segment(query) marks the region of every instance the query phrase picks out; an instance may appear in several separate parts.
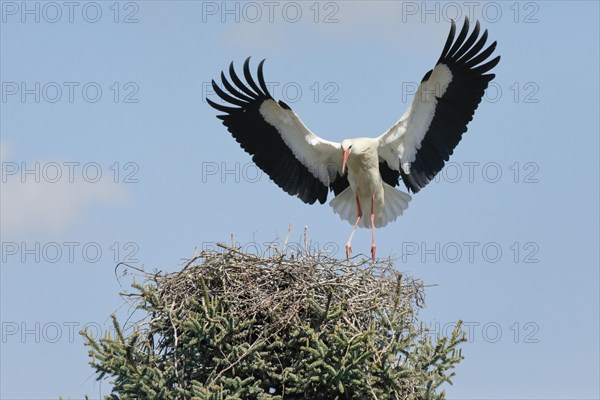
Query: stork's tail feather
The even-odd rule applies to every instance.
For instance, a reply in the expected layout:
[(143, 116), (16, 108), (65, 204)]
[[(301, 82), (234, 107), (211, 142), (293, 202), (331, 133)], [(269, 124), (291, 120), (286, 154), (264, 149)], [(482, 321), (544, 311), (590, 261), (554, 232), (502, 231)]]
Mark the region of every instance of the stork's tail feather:
[(385, 226), (387, 223), (395, 221), (397, 217), (402, 215), (404, 210), (407, 209), (410, 201), (412, 199), (410, 195), (394, 188), (384, 182), (383, 184), (384, 192), (384, 210), (381, 223), (382, 224), (378, 226), (376, 222), (376, 227)]
[[(382, 216), (380, 220), (375, 219), (375, 227), (379, 228), (384, 226), (391, 222), (396, 220), (398, 216), (402, 215), (404, 210), (408, 208), (408, 204), (411, 200), (411, 196), (396, 189), (383, 182), (384, 194), (384, 208)], [(338, 195), (329, 203), (335, 213), (339, 215), (342, 220), (345, 220), (352, 224), (354, 224), (358, 215), (358, 209), (354, 193), (349, 186), (343, 192)], [(370, 207), (370, 202), (367, 202), (363, 205), (361, 200), (363, 211), (363, 217), (360, 222), (359, 226), (366, 228), (371, 226), (369, 217)]]
[(355, 223), (358, 213), (358, 210), (354, 194), (350, 187), (347, 187), (346, 189), (332, 199), (329, 204), (333, 209), (335, 213), (339, 215), (342, 220), (345, 220), (353, 224)]

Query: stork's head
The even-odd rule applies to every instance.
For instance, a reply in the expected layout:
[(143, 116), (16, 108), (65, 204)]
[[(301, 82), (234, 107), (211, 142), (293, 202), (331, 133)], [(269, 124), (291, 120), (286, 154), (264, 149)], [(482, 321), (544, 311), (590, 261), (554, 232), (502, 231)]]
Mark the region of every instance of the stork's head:
[(349, 139), (347, 139), (342, 141), (341, 146), (343, 153), (342, 171), (342, 175), (346, 174), (345, 173), (346, 166), (349, 156), (352, 151), (353, 145), (353, 141)]
[(374, 149), (376, 149), (377, 141), (376, 139), (366, 138), (356, 138), (352, 139), (347, 139), (342, 141), (341, 146), (343, 153), (342, 172), (342, 176), (345, 172), (345, 168), (347, 164), (349, 158), (358, 158), (362, 157)]

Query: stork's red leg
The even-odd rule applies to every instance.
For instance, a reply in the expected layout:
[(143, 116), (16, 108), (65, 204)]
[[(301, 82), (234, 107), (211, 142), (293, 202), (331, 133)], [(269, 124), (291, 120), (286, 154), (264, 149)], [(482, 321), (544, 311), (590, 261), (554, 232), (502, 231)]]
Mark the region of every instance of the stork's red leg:
[(375, 237), (374, 232), (374, 199), (372, 196), (371, 212), (370, 217), (371, 221), (372, 235), (372, 246), (371, 250), (372, 256), (372, 260), (375, 261), (376, 253)]
[(356, 196), (356, 201), (358, 209), (358, 215), (352, 231), (348, 241), (346, 245), (346, 254), (348, 260), (352, 251), (351, 242), (354, 234), (362, 216), (362, 212), (358, 196)]

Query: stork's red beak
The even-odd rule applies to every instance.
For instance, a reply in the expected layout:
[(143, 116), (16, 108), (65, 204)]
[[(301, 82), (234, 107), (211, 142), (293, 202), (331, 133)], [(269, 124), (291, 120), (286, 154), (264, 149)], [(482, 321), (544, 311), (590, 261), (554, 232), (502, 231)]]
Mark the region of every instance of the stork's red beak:
[(345, 170), (347, 162), (349, 155), (349, 151), (347, 150), (343, 150), (343, 156), (342, 171), (342, 175), (346, 174), (345, 173)]

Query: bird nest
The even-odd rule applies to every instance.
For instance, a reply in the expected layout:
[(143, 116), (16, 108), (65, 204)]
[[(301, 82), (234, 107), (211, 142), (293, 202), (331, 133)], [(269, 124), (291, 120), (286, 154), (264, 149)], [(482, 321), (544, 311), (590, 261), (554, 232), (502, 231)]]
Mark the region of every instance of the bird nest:
[(218, 244), (220, 249), (205, 251), (191, 259), (181, 271), (167, 274), (156, 274), (152, 276), (160, 304), (170, 305), (170, 314), (192, 307), (194, 302), (216, 299), (227, 308), (227, 313), (241, 318), (262, 321), (270, 328), (277, 328), (314, 318), (311, 308), (323, 311), (326, 315), (331, 310), (341, 310), (345, 322), (353, 325), (358, 332), (368, 329), (373, 320), (375, 314), (380, 315), (381, 310), (400, 312), (406, 309), (411, 316), (414, 309), (422, 306), (424, 298), (423, 285), (421, 281), (405, 277), (394, 269), (391, 260), (374, 263), (367, 259), (349, 261), (332, 258), (322, 254), (307, 254), (286, 255), (284, 250), (268, 257), (245, 253), (234, 247)]

